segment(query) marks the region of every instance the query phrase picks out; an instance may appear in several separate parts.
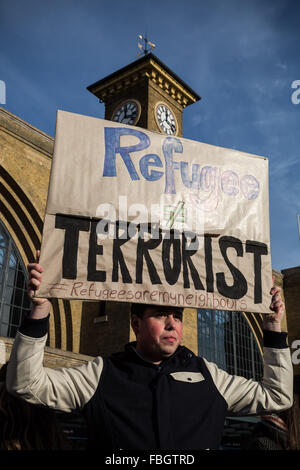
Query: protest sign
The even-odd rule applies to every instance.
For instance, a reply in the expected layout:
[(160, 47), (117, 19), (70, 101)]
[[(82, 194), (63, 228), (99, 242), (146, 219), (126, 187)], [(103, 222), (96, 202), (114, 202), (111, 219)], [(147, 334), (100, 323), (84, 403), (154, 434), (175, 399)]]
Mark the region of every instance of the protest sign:
[(270, 251), (268, 185), (268, 162), (266, 158), (177, 137), (163, 135), (135, 127), (58, 110), (53, 159), (45, 218), (40, 261), (45, 270), (41, 287), (37, 293), (38, 297), (54, 297), (66, 299), (105, 300), (259, 312), (269, 312), (272, 273)]

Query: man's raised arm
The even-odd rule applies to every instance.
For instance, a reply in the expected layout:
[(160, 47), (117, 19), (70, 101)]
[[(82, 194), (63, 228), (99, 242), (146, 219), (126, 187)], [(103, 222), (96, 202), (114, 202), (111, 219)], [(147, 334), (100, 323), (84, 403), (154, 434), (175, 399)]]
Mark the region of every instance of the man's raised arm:
[(287, 333), (281, 332), (281, 324), (285, 311), (285, 306), (281, 296), (281, 288), (273, 286), (270, 292), (272, 296), (270, 308), (275, 313), (264, 314), (263, 325), (263, 331), (264, 353), (263, 357), (264, 365), (264, 372), (262, 380), (258, 382), (253, 379), (250, 380), (240, 376), (231, 375), (220, 369), (214, 364), (206, 361), (207, 366), (218, 389), (228, 404), (228, 411), (240, 415), (250, 415), (270, 413), (284, 410), (291, 407), (293, 402), (293, 370), (290, 352), (287, 342)]
[(98, 385), (103, 367), (103, 361), (100, 356), (79, 367), (69, 368), (52, 369), (43, 367), (44, 351), (48, 333), (50, 310), (50, 303), (48, 299), (34, 298), (34, 293), (39, 287), (42, 281), (43, 268), (39, 264), (39, 251), (35, 263), (28, 264), (29, 279), (27, 285), (28, 293), (32, 300), (33, 304), (31, 312), (23, 321), (16, 336), (8, 364), (6, 384), (8, 392), (33, 404), (47, 406), (67, 412), (82, 408), (92, 397)]

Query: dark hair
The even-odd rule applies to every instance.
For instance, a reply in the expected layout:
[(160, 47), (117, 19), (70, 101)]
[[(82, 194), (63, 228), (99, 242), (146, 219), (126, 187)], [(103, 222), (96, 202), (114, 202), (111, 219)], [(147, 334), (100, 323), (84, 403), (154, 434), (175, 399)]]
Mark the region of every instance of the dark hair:
[(5, 382), (7, 363), (0, 369), (0, 450), (71, 450), (71, 446), (65, 437), (53, 410), (44, 407), (31, 404), (8, 393), (6, 389)]
[(293, 403), (292, 407), (280, 413), (286, 424), (288, 429), (288, 444), (289, 442), (288, 450), (300, 450), (300, 375), (294, 375), (294, 388)]
[(132, 303), (131, 306), (131, 315), (136, 315), (141, 318), (142, 318), (143, 314), (146, 309), (150, 307), (155, 308), (169, 309), (175, 312), (178, 312), (183, 313), (183, 308), (181, 307), (175, 307), (166, 305), (162, 306), (160, 306), (153, 304), (148, 304)]

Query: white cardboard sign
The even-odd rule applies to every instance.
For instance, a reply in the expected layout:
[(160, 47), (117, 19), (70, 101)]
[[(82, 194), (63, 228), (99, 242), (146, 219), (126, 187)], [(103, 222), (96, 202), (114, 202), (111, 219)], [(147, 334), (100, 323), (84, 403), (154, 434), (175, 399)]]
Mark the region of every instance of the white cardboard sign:
[(135, 127), (66, 112), (58, 110), (54, 152), (44, 227), (40, 262), (45, 269), (42, 285), (37, 295), (41, 297), (55, 297), (67, 299), (106, 300), (258, 312), (269, 312), (272, 273), (270, 250), (268, 183), (268, 162), (267, 158), (176, 137), (163, 135)]

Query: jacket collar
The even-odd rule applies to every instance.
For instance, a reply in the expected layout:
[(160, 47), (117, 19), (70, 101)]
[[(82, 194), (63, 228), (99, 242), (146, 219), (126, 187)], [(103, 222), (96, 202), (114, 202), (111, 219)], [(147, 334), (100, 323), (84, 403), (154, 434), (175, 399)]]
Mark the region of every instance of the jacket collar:
[(177, 349), (173, 355), (166, 359), (165, 359), (158, 365), (154, 364), (150, 361), (146, 360), (141, 354), (137, 352), (136, 347), (136, 341), (128, 343), (125, 347), (125, 349), (129, 354), (133, 355), (145, 364), (148, 364), (156, 368), (161, 367), (165, 368), (170, 364), (174, 364), (183, 366), (185, 364), (189, 362), (194, 355), (194, 353), (184, 346), (179, 345)]

